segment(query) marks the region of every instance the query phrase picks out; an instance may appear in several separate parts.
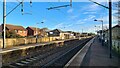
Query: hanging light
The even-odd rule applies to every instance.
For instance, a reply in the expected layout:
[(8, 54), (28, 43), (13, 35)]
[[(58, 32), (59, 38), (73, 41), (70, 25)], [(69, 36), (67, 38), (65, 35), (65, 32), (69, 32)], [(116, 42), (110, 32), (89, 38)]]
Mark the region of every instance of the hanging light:
[(24, 12), (24, 11), (22, 8), (21, 10), (22, 16)]
[(70, 5), (72, 8), (72, 0), (70, 0)]
[(23, 2), (22, 0), (21, 6), (21, 10), (22, 16), (24, 11), (23, 9), (23, 5), (24, 7)]
[(30, 0), (30, 5), (32, 8), (32, 0)]

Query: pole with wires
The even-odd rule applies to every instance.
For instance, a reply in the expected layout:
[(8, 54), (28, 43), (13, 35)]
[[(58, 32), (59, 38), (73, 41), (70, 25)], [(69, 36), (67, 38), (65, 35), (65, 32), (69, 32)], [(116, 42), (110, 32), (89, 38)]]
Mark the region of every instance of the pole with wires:
[(112, 4), (111, 0), (109, 0), (109, 40), (110, 52), (109, 57), (112, 58), (112, 52), (111, 54), (112, 46)]
[(47, 10), (49, 10), (61, 8), (68, 7), (68, 6), (72, 7), (72, 0), (70, 0), (70, 4), (66, 5), (59, 6), (47, 8)]
[(5, 48), (6, 46), (6, 39), (5, 41), (6, 37), (6, 28), (5, 30), (6, 24), (6, 0), (3, 0), (3, 23), (2, 27), (3, 33), (2, 32), (3, 38), (3, 47), (1, 48)]
[[(16, 0), (20, 3), (12, 9), (12, 10), (7, 13), (6, 12), (6, 0), (3, 0), (3, 18), (2, 31), (3, 44), (2, 48), (4, 49), (6, 46), (6, 17), (11, 13), (19, 6), (21, 5), (22, 7), (21, 11), (22, 13), (23, 16), (23, 2), (25, 0), (22, 0), (22, 2), (18, 1), (20, 0)], [(30, 5), (32, 5), (32, 1), (30, 0)]]
[(107, 7), (103, 5), (98, 3), (91, 0), (88, 1), (91, 1), (96, 4), (105, 8), (109, 10), (109, 58), (112, 58), (112, 0), (109, 0), (109, 7)]

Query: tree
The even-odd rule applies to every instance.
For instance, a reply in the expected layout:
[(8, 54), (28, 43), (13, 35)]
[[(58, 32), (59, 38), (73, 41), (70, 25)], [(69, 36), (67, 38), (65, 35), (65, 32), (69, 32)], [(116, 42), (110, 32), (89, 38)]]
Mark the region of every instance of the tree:
[(116, 5), (117, 9), (117, 10), (119, 12), (115, 13), (115, 15), (118, 21), (118, 24), (120, 24), (120, 1), (118, 1)]

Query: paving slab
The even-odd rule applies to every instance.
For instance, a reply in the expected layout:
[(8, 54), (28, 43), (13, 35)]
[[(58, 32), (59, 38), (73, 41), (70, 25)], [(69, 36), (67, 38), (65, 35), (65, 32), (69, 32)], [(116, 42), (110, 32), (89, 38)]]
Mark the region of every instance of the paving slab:
[(101, 42), (98, 42), (100, 41), (96, 38), (98, 37), (96, 37), (93, 44), (92, 44), (87, 53), (85, 57), (84, 58), (83, 62), (82, 62), (81, 66), (111, 66), (120, 67), (120, 57), (117, 57), (119, 56), (113, 53), (115, 52), (112, 52), (112, 57), (110, 60), (109, 55), (109, 48), (105, 46), (102, 46)]
[(72, 66), (72, 67), (75, 66), (80, 67), (81, 64), (90, 46), (93, 42), (94, 40), (94, 38), (93, 38), (86, 44), (85, 45), (85, 46), (76, 53), (71, 59), (65, 66), (65, 67), (69, 67), (68, 68)]

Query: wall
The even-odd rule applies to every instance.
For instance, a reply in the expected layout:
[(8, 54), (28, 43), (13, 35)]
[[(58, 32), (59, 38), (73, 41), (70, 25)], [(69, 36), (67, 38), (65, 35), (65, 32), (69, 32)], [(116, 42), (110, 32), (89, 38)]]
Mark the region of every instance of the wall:
[[(27, 46), (24, 48), (14, 50), (2, 52), (0, 54), (1, 54), (3, 58), (2, 59), (2, 63), (5, 64), (10, 63), (14, 60), (15, 61), (19, 58), (23, 58), (27, 56), (34, 55), (32, 54), (36, 53), (42, 49), (42, 47), (47, 46), (50, 45), (48, 46), (54, 47), (58, 46), (62, 46), (67, 43), (72, 41), (79, 40), (77, 39), (71, 39), (73, 40), (68, 40), (55, 42), (47, 44), (45, 44), (42, 46), (41, 45), (37, 46)], [(45, 38), (41, 40), (46, 40), (44, 39), (48, 40)]]
[(2, 48), (3, 41), (4, 40), (0, 39), (0, 48)]
[(120, 28), (116, 27), (117, 28), (113, 28), (112, 31), (112, 38), (117, 39), (118, 36), (120, 36)]
[(116, 52), (120, 54), (120, 40), (112, 40), (112, 49), (116, 51)]
[[(28, 44), (32, 44), (36, 43), (36, 38), (7, 38), (6, 41), (6, 46), (4, 47), (9, 48), (10, 48), (14, 46), (18, 46)], [(37, 41), (39, 43), (43, 42), (47, 42), (57, 40), (55, 39), (59, 37), (44, 37), (42, 38), (38, 38)], [(1, 37), (0, 42), (0, 47), (1, 49), (3, 45), (2, 42), (3, 41)]]

